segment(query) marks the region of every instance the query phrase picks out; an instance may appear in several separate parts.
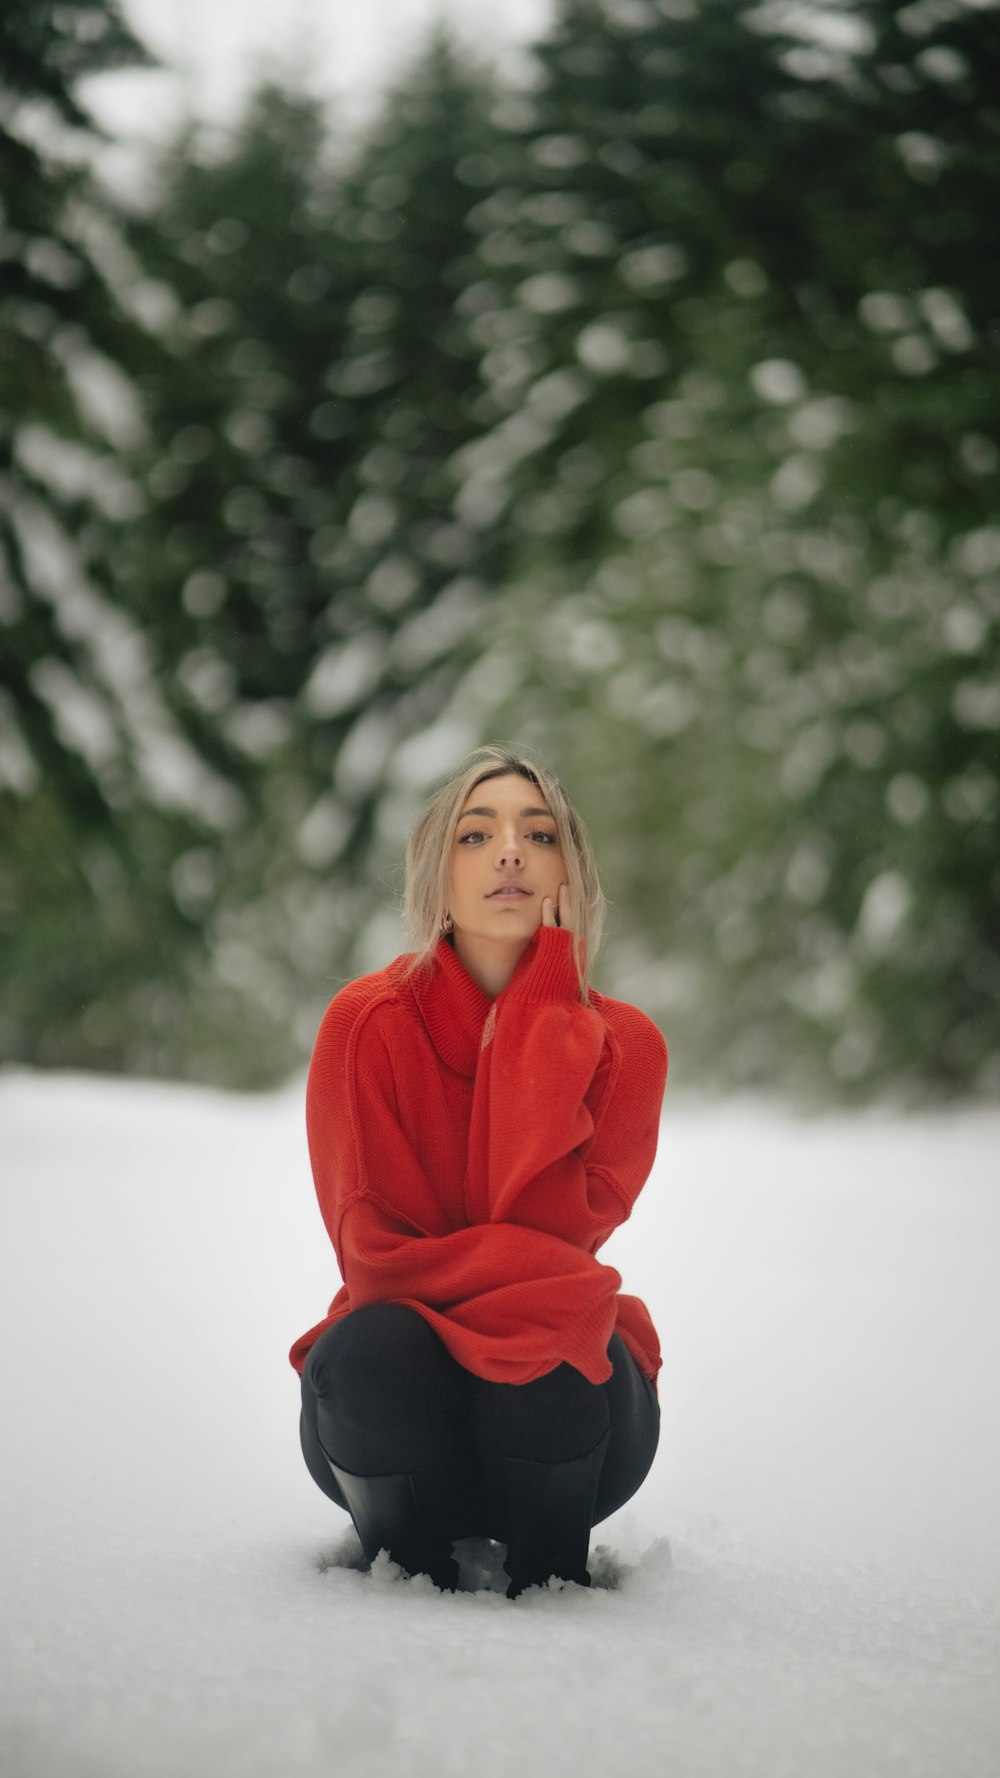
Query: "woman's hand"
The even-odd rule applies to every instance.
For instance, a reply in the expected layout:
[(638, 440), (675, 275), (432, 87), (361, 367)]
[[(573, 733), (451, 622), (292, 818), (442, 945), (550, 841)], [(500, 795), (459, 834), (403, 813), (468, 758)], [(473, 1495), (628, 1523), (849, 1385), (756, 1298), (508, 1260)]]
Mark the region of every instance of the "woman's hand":
[(569, 888), (565, 882), (559, 885), (558, 898), (558, 910), (556, 910), (551, 897), (544, 897), (542, 903), (542, 926), (557, 926), (567, 930), (573, 930)]

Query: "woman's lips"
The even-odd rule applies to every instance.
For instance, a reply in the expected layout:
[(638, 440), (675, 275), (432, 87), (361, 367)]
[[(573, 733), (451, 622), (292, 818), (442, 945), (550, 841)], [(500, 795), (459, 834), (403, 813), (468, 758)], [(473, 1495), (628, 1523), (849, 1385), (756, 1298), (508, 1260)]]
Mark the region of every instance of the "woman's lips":
[(518, 885), (508, 884), (499, 887), (488, 894), (487, 899), (503, 898), (530, 897), (531, 891)]

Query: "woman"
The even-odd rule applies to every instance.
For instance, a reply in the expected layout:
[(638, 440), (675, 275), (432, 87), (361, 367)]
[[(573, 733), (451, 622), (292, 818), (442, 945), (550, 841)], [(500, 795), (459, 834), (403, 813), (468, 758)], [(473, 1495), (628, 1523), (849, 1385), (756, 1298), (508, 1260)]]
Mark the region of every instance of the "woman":
[(590, 1528), (630, 1499), (652, 1465), (660, 1424), (654, 1382), (660, 1363), (657, 1336), (643, 1303), (619, 1292), (620, 1276), (594, 1255), (629, 1212), (654, 1159), (666, 1069), (664, 1039), (643, 1012), (590, 990), (587, 970), (600, 941), (603, 901), (585, 829), (555, 777), (504, 749), (490, 746), (434, 796), (413, 831), (407, 852), (406, 909), (415, 951), (338, 992), (322, 1020), (307, 1084), (307, 1129), (318, 1198), (344, 1281), (325, 1318), (297, 1341), (289, 1357), (302, 1376), (301, 1442), (310, 1474), (328, 1496), (349, 1511), (370, 1560), (383, 1548), (409, 1573), (427, 1572), (442, 1589), (457, 1585), (453, 1541), (474, 1535), (505, 1543), (510, 1597), (553, 1576), (586, 1585)]

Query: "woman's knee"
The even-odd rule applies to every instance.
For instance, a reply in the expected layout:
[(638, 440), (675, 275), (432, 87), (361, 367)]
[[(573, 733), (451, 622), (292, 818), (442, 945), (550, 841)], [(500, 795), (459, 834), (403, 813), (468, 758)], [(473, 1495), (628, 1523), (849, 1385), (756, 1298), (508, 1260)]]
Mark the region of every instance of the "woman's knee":
[(321, 1400), (357, 1396), (362, 1404), (376, 1394), (408, 1388), (438, 1362), (444, 1351), (434, 1332), (415, 1310), (397, 1303), (374, 1303), (354, 1310), (328, 1328), (311, 1349), (303, 1374), (303, 1386)]
[(404, 1304), (378, 1303), (355, 1310), (328, 1329), (312, 1349), (303, 1374), (303, 1402), (311, 1398), (324, 1446), (337, 1428), (337, 1446), (330, 1445), (331, 1454), (342, 1455), (348, 1437), (353, 1448), (367, 1447), (373, 1439), (381, 1450), (390, 1428), (395, 1430), (401, 1444), (423, 1446), (432, 1429), (463, 1413), (467, 1399), (463, 1373), (424, 1318)]
[(303, 1403), (307, 1418), (315, 1425), (319, 1444), (326, 1457), (357, 1477), (423, 1471), (454, 1450), (457, 1425), (467, 1404), (462, 1372), (423, 1317), (402, 1304), (374, 1304), (351, 1312), (325, 1332), (313, 1347), (303, 1373)]
[(613, 1377), (603, 1386), (609, 1405), (611, 1432), (601, 1472), (594, 1523), (600, 1522), (618, 1509), (638, 1491), (653, 1463), (659, 1441), (660, 1413), (654, 1388), (643, 1375), (618, 1335), (612, 1338), (609, 1354), (613, 1363)]
[(611, 1416), (603, 1387), (592, 1384), (573, 1367), (565, 1363), (540, 1378), (522, 1385), (484, 1384), (479, 1392), (476, 1410), (478, 1442), (486, 1452), (546, 1463), (561, 1463), (580, 1457), (595, 1449), (608, 1432)]

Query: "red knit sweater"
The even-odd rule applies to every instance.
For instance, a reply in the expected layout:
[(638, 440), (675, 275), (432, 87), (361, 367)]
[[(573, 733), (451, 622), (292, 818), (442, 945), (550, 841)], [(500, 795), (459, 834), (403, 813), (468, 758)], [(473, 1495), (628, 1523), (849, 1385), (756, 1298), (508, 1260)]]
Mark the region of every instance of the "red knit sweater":
[(595, 1384), (611, 1376), (607, 1345), (616, 1329), (646, 1375), (654, 1379), (661, 1363), (658, 1340), (647, 1310), (638, 1298), (620, 1294), (621, 1276), (594, 1255), (629, 1213), (653, 1163), (666, 1071), (666, 1046), (656, 1026), (639, 1009), (594, 992), (591, 1007), (581, 1004), (569, 931), (540, 926), (505, 989), (491, 1002), (442, 938), (429, 968), (407, 975), (407, 956), (347, 986), (330, 1003), (318, 1033), (307, 1086), (307, 1129), (317, 1195), (344, 1281), (325, 1318), (294, 1342), (290, 1361), (300, 1373), (312, 1344), (329, 1325), (356, 1307), (383, 1300), (408, 1304), (426, 1319), (461, 1366), (492, 1382), (525, 1383), (568, 1361)]

